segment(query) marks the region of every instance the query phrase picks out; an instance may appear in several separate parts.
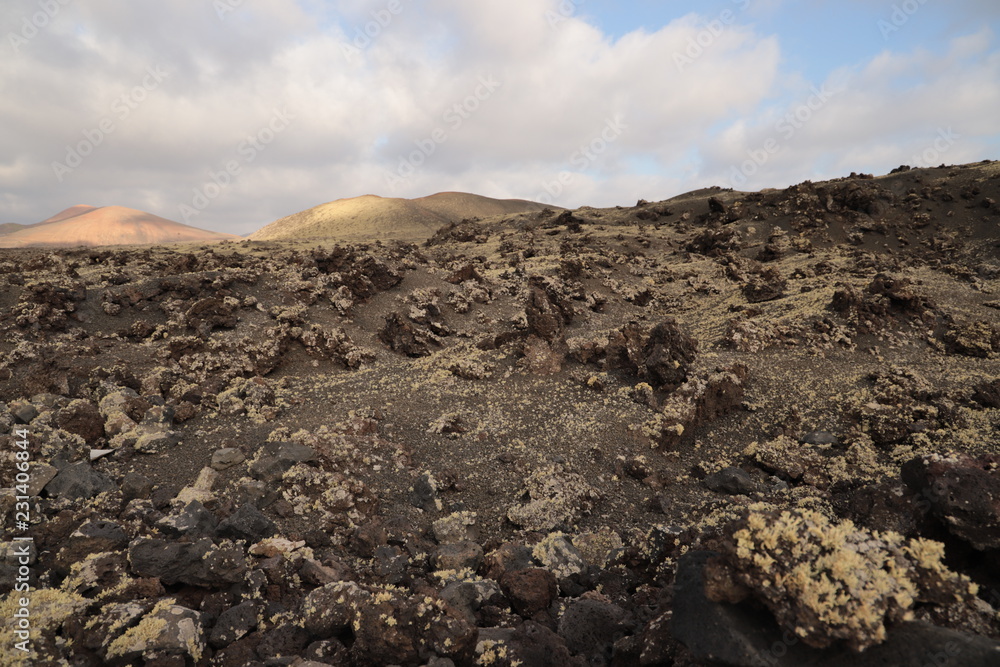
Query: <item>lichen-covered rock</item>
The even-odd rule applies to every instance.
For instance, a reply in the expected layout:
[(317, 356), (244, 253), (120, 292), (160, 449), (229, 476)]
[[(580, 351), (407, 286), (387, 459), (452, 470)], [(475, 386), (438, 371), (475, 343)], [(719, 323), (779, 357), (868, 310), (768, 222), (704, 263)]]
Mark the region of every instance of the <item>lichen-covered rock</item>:
[(543, 278), (535, 276), (529, 280), (527, 302), (525, 308), (528, 330), (537, 337), (551, 344), (563, 338), (566, 325), (573, 321), (573, 309), (558, 292), (557, 286)]
[(668, 318), (653, 328), (643, 346), (639, 362), (639, 376), (646, 380), (656, 389), (670, 390), (676, 388), (687, 380), (690, 364), (694, 361), (698, 347), (697, 341), (682, 332), (674, 319)]
[(514, 629), (506, 628), (487, 628), (480, 631), (481, 639), (476, 648), (476, 664), (494, 667), (527, 667), (531, 665), (544, 665), (548, 667), (582, 667), (587, 663), (583, 657), (572, 657), (562, 637), (544, 625), (531, 621), (527, 621)]
[(992, 326), (986, 321), (975, 321), (974, 322), (957, 324), (945, 333), (944, 340), (947, 350), (952, 353), (967, 356), (981, 358), (988, 358), (994, 352), (1000, 352), (1000, 328)]
[(164, 658), (170, 656), (179, 656), (197, 663), (205, 652), (206, 644), (203, 629), (202, 614), (176, 604), (176, 600), (169, 598), (160, 601), (146, 614), (138, 624), (130, 628), (107, 647), (107, 658), (114, 660), (129, 661), (142, 657), (148, 662), (156, 658)]
[(744, 383), (748, 374), (748, 368), (740, 363), (730, 367), (718, 369), (715, 373), (704, 375), (700, 374), (688, 380), (669, 396), (655, 418), (640, 427), (641, 433), (655, 445), (671, 447), (679, 443), (683, 435), (704, 422), (712, 420), (729, 412), (744, 399)]
[(362, 523), (378, 506), (378, 500), (361, 480), (356, 477), (339, 472), (329, 472), (300, 463), (289, 469), (282, 477), (282, 497), (292, 505), (293, 512), (300, 515), (313, 515), (317, 521), (325, 521), (344, 514), (356, 524)]
[(364, 363), (372, 361), (375, 357), (374, 353), (369, 350), (356, 345), (342, 328), (329, 329), (313, 324), (310, 328), (302, 333), (300, 340), (310, 351), (314, 350), (327, 357), (335, 360), (350, 369), (357, 369)]
[(731, 527), (719, 557), (708, 562), (705, 568), (706, 592), (711, 600), (736, 603), (751, 595), (765, 604), (779, 622), (812, 647), (827, 647), (842, 639), (857, 652), (886, 639), (886, 624), (912, 619), (916, 603), (945, 605), (974, 600), (978, 588), (965, 577), (952, 573), (942, 562), (943, 544), (925, 539), (906, 540), (896, 533), (873, 533), (856, 528), (850, 521), (834, 523), (818, 512), (808, 510), (784, 511), (751, 511)]
[(870, 394), (859, 399), (856, 408), (851, 411), (864, 430), (880, 448), (889, 449), (901, 444), (918, 443), (924, 438), (926, 433), (948, 428), (962, 428), (966, 422), (965, 416), (956, 403), (915, 370), (892, 366), (887, 369), (870, 374), (869, 379), (873, 384)]
[(69, 535), (63, 542), (56, 559), (59, 568), (67, 572), (72, 564), (83, 560), (87, 555), (101, 552), (114, 551), (125, 548), (128, 543), (128, 538), (124, 530), (116, 523), (105, 520), (90, 520), (83, 524)]
[(560, 341), (550, 342), (531, 333), (525, 341), (522, 348), (522, 352), (527, 369), (534, 375), (553, 375), (561, 372), (565, 359), (564, 346)]
[(974, 389), (973, 400), (985, 408), (1000, 408), (1000, 379), (983, 382), (976, 385)]
[(15, 401), (8, 406), (9, 414), (13, 417), (13, 421), (18, 424), (30, 424), (33, 420), (39, 416), (40, 412), (38, 408), (28, 401)]
[(549, 531), (561, 524), (572, 524), (591, 510), (594, 502), (600, 498), (599, 492), (594, 488), (580, 475), (569, 471), (561, 464), (550, 464), (533, 472), (525, 482), (524, 492), (528, 494), (530, 501), (525, 504), (518, 504), (508, 509), (507, 516), (514, 523), (528, 530)]
[(99, 401), (98, 408), (106, 420), (116, 413), (123, 413), (131, 420), (137, 423), (142, 420), (147, 410), (151, 407), (149, 403), (138, 395), (132, 388), (113, 388)]
[(750, 279), (742, 287), (743, 294), (749, 303), (760, 303), (779, 299), (784, 296), (787, 286), (787, 281), (778, 270), (772, 267), (762, 269), (751, 275)]
[(305, 628), (318, 638), (323, 639), (342, 633), (350, 627), (353, 619), (353, 600), (366, 597), (367, 591), (355, 582), (335, 582), (313, 590), (303, 600), (300, 613)]
[(215, 328), (232, 328), (236, 326), (237, 319), (233, 312), (239, 307), (239, 302), (231, 298), (222, 299), (214, 297), (208, 297), (197, 301), (184, 313), (184, 319), (187, 326), (196, 331), (201, 337), (207, 338)]
[(713, 257), (724, 255), (739, 249), (741, 245), (740, 233), (731, 227), (725, 227), (717, 229), (705, 229), (694, 236), (684, 247), (685, 251)]
[(97, 613), (90, 617), (74, 631), (75, 638), (81, 645), (106, 657), (107, 648), (127, 631), (135, 627), (147, 612), (151, 610), (156, 602), (149, 600), (132, 600), (121, 602), (110, 602), (103, 605)]
[(912, 292), (910, 279), (879, 273), (862, 292), (850, 285), (842, 285), (834, 294), (828, 308), (848, 318), (862, 334), (880, 330), (891, 323), (894, 317), (903, 316), (933, 320), (935, 307), (931, 301)]
[(475, 572), (482, 563), (484, 555), (482, 547), (475, 542), (464, 541), (440, 545), (432, 555), (432, 564), (438, 571), (462, 571), (466, 570)]
[(146, 433), (138, 436), (135, 440), (133, 447), (138, 452), (146, 454), (154, 454), (175, 446), (181, 442), (182, 434), (177, 431), (164, 431), (160, 432)]
[(246, 458), (242, 451), (237, 448), (231, 447), (225, 447), (214, 451), (212, 457), (210, 467), (221, 472), (233, 467), (243, 462)]
[(108, 602), (126, 599), (136, 594), (135, 580), (127, 574), (128, 566), (126, 554), (122, 551), (90, 553), (69, 565), (69, 574), (60, 587), (64, 590)]
[(989, 667), (995, 664), (1000, 646), (993, 640), (933, 625), (919, 620), (899, 623), (889, 628), (886, 641), (870, 647), (859, 653), (846, 646), (833, 646), (823, 649), (811, 647), (792, 631), (782, 627), (771, 617), (752, 604), (729, 604), (710, 600), (705, 594), (705, 563), (716, 556), (716, 552), (691, 550), (680, 557), (677, 566), (672, 609), (650, 622), (642, 632), (640, 665), (672, 664), (683, 656), (700, 664), (722, 664), (737, 667), (757, 667), (764, 664), (779, 667), (883, 667), (890, 665), (936, 665)]
[(204, 467), (199, 473), (194, 482), (180, 490), (175, 498), (176, 502), (182, 505), (186, 505), (194, 501), (204, 504), (208, 503), (214, 499), (214, 494), (212, 490), (218, 477), (218, 472), (209, 467)]
[(581, 554), (565, 534), (558, 532), (549, 535), (533, 547), (532, 553), (535, 559), (554, 574), (557, 579), (563, 579), (582, 572), (586, 569), (586, 564)]
[(70, 321), (75, 315), (77, 304), (86, 298), (86, 291), (82, 284), (77, 283), (63, 286), (45, 282), (40, 282), (26, 286), (22, 291), (18, 302), (12, 309), (13, 320), (17, 327), (39, 331), (65, 331), (70, 325)]
[(292, 619), (287, 620), (279, 620), (259, 632), (260, 641), (256, 647), (256, 653), (262, 660), (269, 662), (276, 660), (286, 659), (290, 656), (296, 656), (301, 655), (309, 644), (310, 634)]
[(123, 411), (117, 410), (108, 415), (105, 421), (104, 428), (105, 432), (108, 437), (112, 437), (135, 430), (139, 425), (133, 420)]
[[(31, 664), (63, 664), (69, 649), (59, 631), (63, 623), (84, 611), (91, 601), (77, 594), (55, 589), (38, 589), (31, 591), (28, 607), (21, 602), (26, 598), (23, 592), (13, 591), (0, 601), (0, 644), (4, 647), (0, 654), (0, 667), (20, 667)], [(22, 620), (26, 618), (27, 628), (22, 627)]]
[(624, 543), (620, 535), (610, 527), (604, 527), (594, 532), (586, 532), (572, 536), (572, 543), (586, 564), (603, 568), (611, 561), (615, 554), (624, 548)]
[(754, 443), (743, 452), (765, 470), (793, 483), (802, 482), (820, 488), (826, 488), (831, 482), (831, 468), (828, 464), (833, 462), (833, 457), (827, 457), (821, 449), (799, 443), (785, 435), (764, 443)]
[(437, 339), (432, 333), (421, 327), (415, 326), (409, 322), (400, 313), (393, 313), (386, 317), (385, 323), (379, 332), (379, 339), (392, 350), (408, 357), (421, 357), (431, 354), (431, 347), (440, 345)]
[(486, 555), (484, 559), (486, 576), (499, 581), (505, 573), (529, 568), (535, 566), (531, 549), (521, 544), (507, 542), (503, 544), (495, 550)]
[(446, 544), (478, 539), (478, 532), (476, 528), (476, 520), (477, 516), (475, 512), (462, 511), (453, 513), (432, 523), (432, 530), (436, 541), (440, 544)]
[(306, 597), (301, 610), (304, 627), (316, 637), (323, 638), (347, 631), (352, 634), (351, 654), (359, 664), (379, 664), (420, 665), (432, 654), (453, 659), (460, 664), (470, 659), (475, 648), (477, 631), (439, 598), (419, 595), (409, 596), (397, 589), (363, 586), (350, 582), (337, 582), (315, 590)]

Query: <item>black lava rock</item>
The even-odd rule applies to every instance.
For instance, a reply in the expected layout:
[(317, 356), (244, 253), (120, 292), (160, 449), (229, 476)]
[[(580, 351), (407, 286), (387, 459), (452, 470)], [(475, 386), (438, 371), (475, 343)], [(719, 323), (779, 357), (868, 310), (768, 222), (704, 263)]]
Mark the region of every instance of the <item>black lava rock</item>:
[(216, 535), (221, 538), (236, 540), (245, 540), (249, 545), (276, 534), (277, 529), (274, 523), (249, 502), (239, 508), (235, 513), (220, 523), (216, 531)]

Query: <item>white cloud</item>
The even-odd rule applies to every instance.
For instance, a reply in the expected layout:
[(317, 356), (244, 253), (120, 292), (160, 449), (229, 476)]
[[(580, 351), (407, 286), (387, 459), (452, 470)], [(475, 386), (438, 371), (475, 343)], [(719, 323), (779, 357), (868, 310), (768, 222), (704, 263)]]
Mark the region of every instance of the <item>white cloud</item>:
[[(496, 196), (535, 197), (562, 176), (556, 203), (608, 205), (669, 196), (681, 189), (726, 181), (730, 168), (774, 134), (777, 121), (808, 99), (810, 84), (782, 63), (781, 35), (768, 35), (741, 21), (759, 14), (736, 12), (736, 20), (720, 31), (696, 14), (673, 18), (657, 31), (636, 30), (615, 40), (580, 15), (560, 16), (557, 0), (515, 0), (501, 4), (457, 0), (401, 1), (401, 12), (390, 14), (388, 0), (354, 0), (337, 4), (264, 0), (243, 3), (220, 19), (210, 2), (126, 3), (93, 0), (68, 4), (55, 19), (0, 66), (0, 100), (0, 207), (0, 221), (33, 222), (75, 203), (128, 205), (180, 220), (179, 208), (234, 159), (241, 172), (191, 223), (244, 234), (276, 218), (331, 199), (368, 193), (416, 197), (451, 188)], [(863, 67), (833, 72), (827, 84), (843, 89), (787, 141), (750, 184), (765, 186), (803, 178), (818, 163), (847, 171), (901, 161), (933, 139), (937, 127), (951, 125), (964, 136), (946, 158), (977, 157), (981, 138), (1000, 135), (995, 118), (1000, 67), (993, 34), (986, 29), (954, 39), (945, 59), (923, 52), (885, 52)], [(115, 126), (77, 167), (59, 182), (52, 166), (108, 120)], [(266, 129), (276, 110), (287, 109), (295, 118), (248, 162), (239, 147)], [(123, 116), (114, 104), (142, 84), (150, 66), (170, 72)], [(413, 175), (390, 186), (385, 179), (422, 146), (433, 149)], [(5, 9), (0, 30), (5, 35), (37, 6), (30, 0), (16, 0)], [(600, 135), (616, 118), (625, 126), (610, 141)], [(361, 34), (358, 50), (344, 49)]]
[[(794, 102), (774, 113), (759, 115), (751, 121), (738, 120), (708, 144), (703, 172), (715, 181), (749, 189), (785, 185), (813, 176), (803, 172), (804, 165), (825, 165), (817, 176), (832, 177), (854, 171), (884, 171), (912, 160), (937, 142), (940, 132), (950, 133), (956, 140), (940, 156), (942, 162), (958, 163), (990, 157), (989, 150), (996, 150), (1000, 119), (993, 110), (1000, 108), (1000, 53), (990, 51), (994, 46), (992, 33), (986, 29), (954, 39), (944, 57), (924, 50), (907, 53), (884, 52), (860, 69), (836, 71), (824, 85), (833, 93), (828, 102), (813, 110), (801, 124), (782, 123), (782, 119), (802, 108), (810, 93), (805, 89)], [(780, 148), (772, 153), (764, 149), (771, 140)]]

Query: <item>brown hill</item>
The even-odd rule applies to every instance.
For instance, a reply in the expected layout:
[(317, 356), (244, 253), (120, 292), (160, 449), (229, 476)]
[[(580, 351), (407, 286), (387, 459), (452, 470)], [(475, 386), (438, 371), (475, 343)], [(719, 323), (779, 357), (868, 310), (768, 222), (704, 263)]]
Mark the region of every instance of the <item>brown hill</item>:
[(469, 218), (479, 218), (542, 210), (545, 206), (534, 202), (512, 199), (500, 200), (467, 193), (445, 192), (417, 199), (387, 198), (371, 195), (336, 200), (280, 219), (255, 232), (249, 238), (255, 240), (292, 240), (310, 238), (329, 240), (392, 240), (421, 241), (430, 237), (443, 225)]
[(442, 192), (433, 195), (412, 200), (421, 206), (449, 219), (450, 222), (458, 222), (465, 218), (505, 215), (543, 210), (545, 205), (527, 200), (519, 199), (496, 199), (474, 194), (458, 192)]
[(97, 210), (98, 207), (87, 205), (76, 205), (68, 208), (38, 224), (45, 224), (64, 220)]
[(182, 242), (209, 242), (240, 238), (234, 235), (203, 230), (179, 223), (148, 213), (120, 206), (96, 207), (78, 205), (65, 210), (39, 224), (26, 226), (0, 237), (0, 247), (61, 246), (142, 245)]

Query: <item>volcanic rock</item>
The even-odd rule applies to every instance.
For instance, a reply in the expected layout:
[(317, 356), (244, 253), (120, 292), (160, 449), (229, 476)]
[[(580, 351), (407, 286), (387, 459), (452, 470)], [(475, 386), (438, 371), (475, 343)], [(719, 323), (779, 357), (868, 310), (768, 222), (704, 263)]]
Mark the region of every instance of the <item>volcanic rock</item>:
[(258, 621), (258, 606), (250, 601), (245, 601), (224, 611), (218, 618), (208, 638), (209, 643), (215, 648), (223, 648), (242, 638), (257, 627)]
[(712, 474), (705, 478), (704, 482), (706, 487), (713, 491), (735, 495), (751, 495), (758, 490), (758, 486), (747, 472), (738, 468), (729, 467)]
[(203, 538), (195, 542), (181, 543), (155, 538), (138, 538), (129, 545), (129, 561), (132, 571), (139, 576), (160, 578), (165, 584), (182, 583), (207, 587), (224, 586), (241, 581), (247, 567), (242, 551), (232, 546), (216, 546), (211, 539)]
[(101, 493), (112, 491), (115, 487), (114, 483), (104, 475), (98, 472), (86, 461), (63, 465), (56, 476), (44, 487), (44, 491), (54, 497), (72, 500), (85, 499), (91, 498)]
[(912, 490), (919, 495), (918, 503), (928, 508), (947, 528), (951, 533), (981, 550), (1000, 549), (1000, 456), (991, 455), (975, 458), (963, 455), (948, 457), (934, 455), (911, 460), (903, 466), (903, 479)]
[(530, 617), (536, 613), (547, 609), (557, 595), (557, 585), (555, 575), (547, 569), (539, 568), (529, 568), (508, 572), (502, 576), (499, 582), (504, 593), (516, 611), (523, 616)]
[(274, 534), (277, 530), (276, 525), (251, 503), (245, 503), (233, 514), (219, 523), (216, 532), (217, 536), (224, 539), (243, 540), (250, 544), (255, 543)]

